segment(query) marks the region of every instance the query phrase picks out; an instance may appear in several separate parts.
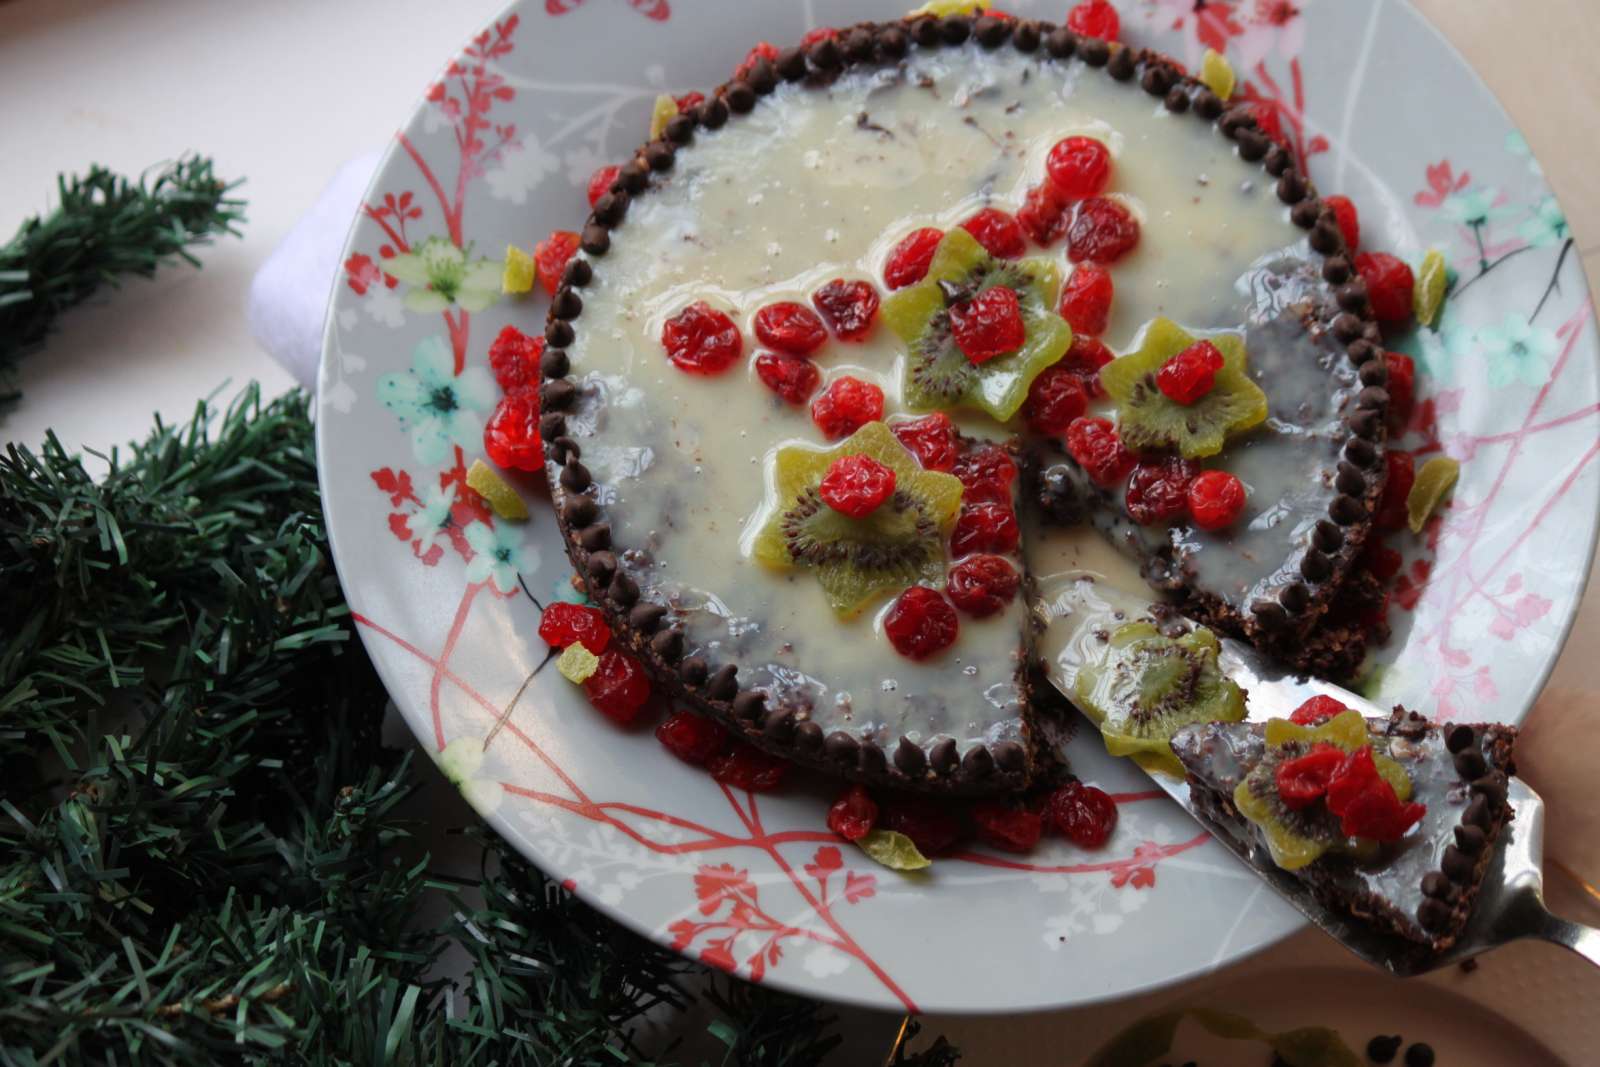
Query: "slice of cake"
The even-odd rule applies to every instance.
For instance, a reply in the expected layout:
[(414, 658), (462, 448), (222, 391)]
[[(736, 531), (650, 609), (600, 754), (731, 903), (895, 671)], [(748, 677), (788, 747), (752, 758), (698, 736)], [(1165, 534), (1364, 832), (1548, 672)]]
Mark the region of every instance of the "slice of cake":
[[(1359, 546), (1383, 466), (1383, 371), (1338, 229), (1284, 149), (1165, 58), (1038, 23), (985, 14), (860, 25), (769, 56), (754, 52), (738, 76), (640, 150), (596, 203), (549, 312), (540, 423), (558, 515), (572, 561), (618, 634), (679, 697), (765, 748), (841, 776), (909, 788), (980, 794), (1025, 787), (1043, 767), (1025, 681), (1031, 634), (1018, 560), (1018, 455), (1044, 452), (1050, 514), (1086, 513), (1217, 622), (1259, 638), (1310, 633)], [(1184, 409), (1176, 412), (1157, 382), (1176, 377)], [(1095, 491), (1066, 491), (1089, 462)], [(1117, 518), (1135, 484), (1135, 526)], [(1178, 512), (1206, 515), (1204, 531), (1176, 519)]]
[(1391, 720), (1367, 720), (1349, 710), (1321, 722), (1214, 723), (1187, 727), (1175, 735), (1171, 746), (1186, 770), (1196, 808), (1222, 833), (1249, 847), (1266, 850), (1276, 864), (1306, 884), (1323, 904), (1439, 952), (1452, 945), (1468, 918), (1498, 838), (1510, 814), (1506, 794), (1516, 730), (1501, 725), (1435, 725), (1397, 708)]

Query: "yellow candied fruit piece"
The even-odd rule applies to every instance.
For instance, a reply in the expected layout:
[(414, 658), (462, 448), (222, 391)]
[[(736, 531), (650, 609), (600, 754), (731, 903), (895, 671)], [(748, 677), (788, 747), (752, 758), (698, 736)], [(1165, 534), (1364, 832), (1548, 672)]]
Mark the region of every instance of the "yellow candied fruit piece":
[(1448, 283), (1448, 270), (1444, 256), (1436, 249), (1430, 249), (1425, 256), (1417, 273), (1413, 301), (1413, 312), (1420, 326), (1434, 327), (1442, 308)]
[(662, 137), (667, 123), (680, 112), (675, 97), (667, 94), (660, 94), (655, 100), (652, 110), (649, 129), (649, 140), (656, 140)]
[(911, 839), (897, 831), (874, 829), (855, 842), (866, 855), (878, 863), (893, 870), (904, 871), (921, 870), (931, 866), (931, 861), (923, 855)]
[(503, 292), (507, 294), (519, 294), (531, 291), (536, 279), (536, 264), (531, 254), (513, 245), (507, 245), (501, 282)]
[(563, 677), (574, 684), (581, 684), (595, 674), (598, 668), (599, 658), (580, 643), (574, 642), (565, 648), (556, 661), (556, 668)]
[(490, 466), (476, 458), (466, 474), (466, 484), (483, 497), (497, 517), (510, 520), (524, 520), (530, 517), (526, 505), (518, 493)]
[(1230, 63), (1224, 56), (1213, 49), (1208, 48), (1203, 55), (1200, 76), (1200, 80), (1204, 84), (1224, 102), (1231, 98), (1236, 85), (1236, 75)]
[(1421, 533), (1428, 519), (1441, 501), (1451, 490), (1457, 482), (1460, 472), (1460, 462), (1452, 458), (1436, 456), (1428, 460), (1417, 470), (1413, 484), (1407, 496), (1408, 528), (1414, 533)]
[(955, 15), (969, 15), (978, 13), (988, 6), (984, 0), (929, 0), (921, 5), (907, 12), (907, 18), (929, 15), (940, 17)]

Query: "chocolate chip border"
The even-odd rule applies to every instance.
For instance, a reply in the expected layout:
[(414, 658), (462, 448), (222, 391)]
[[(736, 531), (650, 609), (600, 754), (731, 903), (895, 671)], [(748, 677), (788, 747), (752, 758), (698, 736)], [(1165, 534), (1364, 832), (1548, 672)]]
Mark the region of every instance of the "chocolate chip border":
[[(1192, 113), (1234, 141), (1243, 160), (1262, 163), (1296, 224), (1308, 230), (1311, 247), (1325, 256), (1322, 274), (1339, 290), (1340, 311), (1323, 324), (1344, 344), (1365, 385), (1348, 420), (1356, 454), (1339, 471), (1351, 491), (1334, 499), (1325, 536), (1305, 581), (1288, 587), (1272, 605), (1253, 605), (1255, 628), (1270, 634), (1293, 613), (1312, 614), (1311, 587), (1339, 581), (1356, 556), (1382, 488), (1386, 394), (1381, 341), (1363, 285), (1356, 280), (1335, 219), (1284, 149), (1270, 141), (1243, 107), (1228, 110), (1217, 96), (1160, 54), (1073, 33), (1046, 22), (984, 15), (915, 16), (888, 23), (860, 23), (806, 47), (781, 50), (772, 61), (759, 56), (743, 75), (721, 85), (695, 111), (669, 119), (659, 137), (641, 146), (594, 205), (580, 232), (581, 255), (569, 262), (546, 319), (540, 430), (547, 452), (546, 470), (568, 554), (593, 601), (605, 611), (617, 635), (687, 702), (737, 727), (753, 744), (843, 777), (960, 794), (1023, 788), (1038, 755), (1015, 741), (976, 745), (961, 754), (953, 737), (880, 742), (837, 731), (824, 737), (819, 726), (794, 709), (768, 708), (764, 691), (740, 688), (735, 664), (711, 665), (687, 648), (684, 632), (664, 605), (654, 604), (622, 569), (579, 444), (567, 431), (566, 416), (580, 393), (567, 355), (583, 305), (580, 293), (611, 246), (611, 232), (624, 225), (631, 200), (668, 178), (679, 149), (692, 144), (698, 130), (718, 130), (735, 116), (748, 113), (782, 81), (823, 86), (852, 65), (888, 65), (900, 60), (912, 49), (965, 45), (991, 50), (1006, 45), (1059, 62), (1077, 61), (1155, 96), (1174, 114)], [(1024, 698), (1031, 700), (1027, 671), (1019, 673)]]

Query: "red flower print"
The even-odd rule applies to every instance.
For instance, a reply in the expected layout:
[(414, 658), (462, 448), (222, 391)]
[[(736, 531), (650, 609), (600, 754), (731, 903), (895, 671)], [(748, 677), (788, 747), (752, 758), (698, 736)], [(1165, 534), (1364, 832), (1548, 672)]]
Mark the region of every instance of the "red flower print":
[(824, 881), (842, 866), (842, 858), (839, 848), (832, 846), (823, 846), (817, 850), (812, 863), (805, 865), (806, 873), (819, 881)]
[[(646, 17), (655, 21), (667, 21), (671, 15), (669, 0), (628, 0), (633, 9)], [(545, 0), (545, 10), (548, 15), (557, 16), (566, 14), (583, 4), (585, 0)]]
[(694, 877), (695, 892), (700, 902), (699, 909), (703, 915), (711, 915), (726, 901), (733, 902), (736, 906), (743, 901), (755, 903), (757, 891), (748, 878), (747, 871), (734, 868), (731, 864), (724, 863), (714, 867), (703, 865)]
[(1155, 865), (1163, 856), (1163, 848), (1154, 841), (1146, 841), (1137, 846), (1132, 857), (1111, 869), (1111, 885), (1116, 888), (1131, 887), (1135, 889), (1141, 889), (1153, 887), (1155, 883)]
[(344, 266), (347, 276), (347, 284), (358, 295), (365, 295), (369, 287), (375, 285), (385, 276), (368, 255), (359, 253), (350, 257), (345, 261)]
[(1431, 570), (1431, 563), (1427, 560), (1419, 559), (1413, 561), (1408, 572), (1399, 575), (1394, 588), (1394, 601), (1406, 611), (1414, 611), (1421, 597)]
[(1426, 167), (1427, 190), (1417, 192), (1414, 196), (1414, 202), (1420, 206), (1437, 208), (1450, 195), (1467, 187), (1470, 182), (1470, 172), (1463, 171), (1458, 177), (1454, 174), (1452, 165), (1447, 159)]
[(1285, 26), (1300, 14), (1299, 9), (1289, 0), (1256, 0), (1254, 20), (1281, 28)]
[(875, 894), (876, 882), (874, 875), (861, 875), (852, 871), (847, 873), (844, 893), (847, 903), (855, 904)]

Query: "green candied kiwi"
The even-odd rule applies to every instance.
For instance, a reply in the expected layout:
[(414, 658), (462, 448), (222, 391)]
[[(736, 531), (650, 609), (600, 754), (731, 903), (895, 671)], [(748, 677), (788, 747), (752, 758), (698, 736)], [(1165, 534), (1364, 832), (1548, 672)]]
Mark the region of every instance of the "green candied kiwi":
[(1103, 661), (1081, 667), (1074, 686), (1077, 705), (1099, 725), (1108, 754), (1133, 757), (1143, 768), (1182, 778), (1185, 769), (1170, 748), (1171, 737), (1185, 725), (1219, 721), (1238, 722), (1246, 716), (1246, 698), (1242, 689), (1223, 674), (1218, 663), (1219, 643), (1213, 632), (1200, 627), (1176, 639), (1164, 636), (1150, 623), (1125, 623), (1111, 634)]
[(1117, 408), (1119, 435), (1126, 446), (1137, 451), (1172, 450), (1192, 460), (1220, 453), (1227, 438), (1263, 423), (1269, 411), (1265, 393), (1249, 378), (1244, 341), (1234, 334), (1220, 334), (1206, 337), (1223, 355), (1224, 365), (1216, 374), (1213, 389), (1192, 405), (1181, 405), (1168, 398), (1156, 385), (1156, 374), (1168, 360), (1199, 340), (1169, 319), (1159, 316), (1146, 327), (1140, 346), (1100, 369), (1100, 381)]
[(1407, 497), (1408, 528), (1414, 533), (1422, 533), (1428, 519), (1441, 501), (1453, 488), (1459, 478), (1460, 462), (1448, 456), (1436, 456), (1428, 460), (1416, 472), (1413, 484)]
[[(942, 586), (946, 572), (946, 543), (960, 506), (962, 483), (952, 474), (925, 470), (883, 422), (871, 422), (831, 448), (790, 445), (779, 448), (769, 470), (771, 511), (752, 542), (753, 558), (776, 569), (808, 568), (814, 572), (833, 611), (841, 618), (853, 617), (882, 595), (919, 583)], [(831, 509), (821, 499), (818, 487), (833, 462), (847, 455), (866, 455), (894, 470), (897, 485), (889, 500), (864, 518), (852, 518)]]
[[(994, 259), (967, 230), (956, 227), (947, 232), (937, 248), (924, 281), (888, 296), (882, 304), (882, 318), (907, 347), (901, 390), (906, 403), (917, 410), (976, 408), (1003, 422), (1019, 411), (1037, 374), (1061, 359), (1073, 340), (1071, 328), (1055, 311), (1060, 285), (1060, 271), (1052, 261), (1041, 257), (1014, 261)], [(975, 365), (955, 343), (941, 281), (971, 295), (996, 286), (1012, 288), (1018, 296), (1025, 330), (1024, 344), (1016, 350)]]

